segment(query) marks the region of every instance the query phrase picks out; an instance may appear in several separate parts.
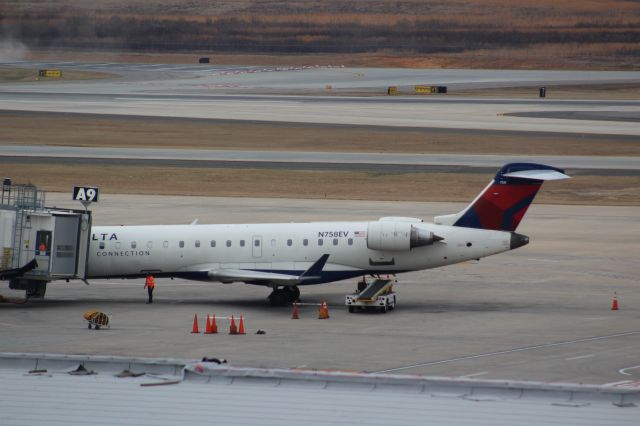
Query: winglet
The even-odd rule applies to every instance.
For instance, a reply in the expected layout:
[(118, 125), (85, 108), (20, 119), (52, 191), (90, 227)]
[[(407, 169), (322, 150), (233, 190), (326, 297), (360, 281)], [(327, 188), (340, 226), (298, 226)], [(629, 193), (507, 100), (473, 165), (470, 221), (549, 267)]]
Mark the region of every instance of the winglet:
[(322, 271), (329, 257), (329, 254), (324, 254), (309, 268), (298, 277), (302, 280), (319, 279), (321, 276)]

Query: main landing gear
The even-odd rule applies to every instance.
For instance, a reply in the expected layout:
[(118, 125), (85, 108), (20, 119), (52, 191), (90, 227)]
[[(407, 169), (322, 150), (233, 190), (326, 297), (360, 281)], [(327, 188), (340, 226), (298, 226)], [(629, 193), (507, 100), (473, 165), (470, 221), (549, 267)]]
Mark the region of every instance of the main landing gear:
[(287, 286), (283, 287), (274, 287), (273, 292), (268, 296), (271, 306), (285, 306), (290, 305), (294, 302), (298, 300), (300, 296), (300, 289), (296, 286)]

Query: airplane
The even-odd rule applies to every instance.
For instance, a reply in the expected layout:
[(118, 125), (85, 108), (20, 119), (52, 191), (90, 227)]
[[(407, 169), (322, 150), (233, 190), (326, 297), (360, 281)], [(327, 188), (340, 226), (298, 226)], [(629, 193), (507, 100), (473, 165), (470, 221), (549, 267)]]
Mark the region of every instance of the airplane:
[(299, 286), (326, 283), (369, 275), (390, 275), (433, 268), (473, 260), (519, 248), (529, 243), (529, 237), (514, 232), (544, 181), (569, 178), (562, 169), (540, 164), (526, 163), (511, 163), (503, 166), (480, 194), (463, 210), (455, 214), (436, 216), (433, 223), (426, 223), (421, 218), (399, 217), (384, 217), (374, 221), (248, 224), (114, 226), (93, 226), (87, 264), (87, 279), (122, 278), (140, 278), (150, 273), (157, 277), (175, 277), (193, 280), (227, 283), (239, 282), (270, 287), (269, 302), (276, 306), (290, 304), (300, 297)]

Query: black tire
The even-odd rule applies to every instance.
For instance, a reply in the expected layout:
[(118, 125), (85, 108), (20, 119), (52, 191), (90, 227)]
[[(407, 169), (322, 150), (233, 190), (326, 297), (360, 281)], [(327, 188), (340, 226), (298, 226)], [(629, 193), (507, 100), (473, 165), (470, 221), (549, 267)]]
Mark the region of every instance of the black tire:
[(270, 294), (269, 299), (271, 306), (285, 306), (289, 305), (294, 301), (291, 299), (292, 295), (290, 292), (280, 289), (276, 289)]
[(90, 323), (88, 325), (88, 329), (92, 329), (92, 327)]
[(355, 307), (351, 305), (349, 305), (348, 308), (348, 312), (350, 313), (354, 313), (355, 311)]
[(300, 296), (300, 289), (296, 286), (288, 286), (284, 288), (284, 291), (286, 291), (291, 299), (291, 303), (292, 303), (298, 300)]

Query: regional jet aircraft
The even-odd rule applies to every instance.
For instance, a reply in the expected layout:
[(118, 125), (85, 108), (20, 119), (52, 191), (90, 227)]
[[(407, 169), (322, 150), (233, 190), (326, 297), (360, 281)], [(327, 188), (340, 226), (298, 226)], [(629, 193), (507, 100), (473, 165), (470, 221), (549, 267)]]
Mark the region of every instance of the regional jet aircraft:
[(425, 223), (422, 219), (405, 217), (384, 217), (375, 221), (260, 224), (113, 226), (93, 227), (88, 260), (88, 278), (141, 278), (148, 272), (160, 277), (178, 277), (186, 279), (227, 283), (240, 282), (273, 288), (269, 298), (272, 305), (284, 305), (297, 299), (300, 294), (298, 286), (325, 283), (368, 275), (395, 274), (450, 265), (515, 249), (529, 243), (529, 237), (514, 232), (544, 181), (569, 178), (563, 170), (541, 164), (515, 163), (503, 166), (484, 190), (460, 213), (434, 217), (434, 223)]

